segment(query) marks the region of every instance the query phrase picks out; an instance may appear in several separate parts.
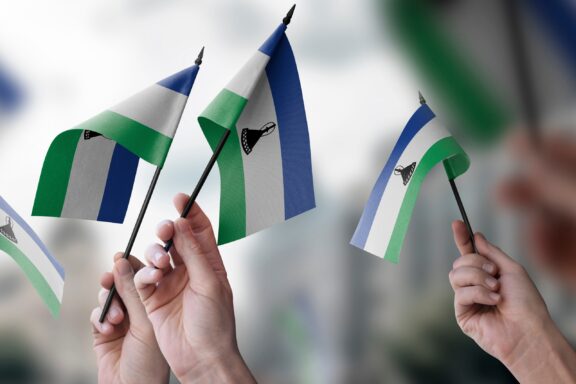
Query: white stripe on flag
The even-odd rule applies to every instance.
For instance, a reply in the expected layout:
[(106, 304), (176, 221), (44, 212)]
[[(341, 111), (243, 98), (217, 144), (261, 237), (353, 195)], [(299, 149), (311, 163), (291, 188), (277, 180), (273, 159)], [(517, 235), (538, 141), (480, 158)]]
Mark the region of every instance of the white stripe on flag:
[(77, 146), (68, 184), (67, 192), (61, 214), (62, 217), (71, 218), (94, 220), (98, 218), (99, 213), (107, 181), (111, 161), (116, 143), (101, 136), (93, 137), (88, 140), (84, 140), (84, 134), (82, 133)]
[(269, 56), (259, 51), (257, 51), (254, 55), (229, 83), (226, 87), (226, 89), (246, 99), (249, 99), (265, 69), (270, 59)]
[[(393, 231), (409, 184), (404, 186), (403, 181), (401, 176), (392, 174), (389, 180), (378, 208), (364, 249), (368, 252), (377, 255), (384, 256), (386, 252)], [(419, 131), (405, 149), (395, 167), (399, 165), (406, 167), (415, 162), (417, 167), (427, 151), (438, 141), (451, 135), (436, 118), (431, 121)]]
[(180, 120), (187, 101), (187, 96), (157, 84), (155, 84), (110, 109), (110, 111), (117, 113), (140, 123), (168, 137), (173, 138)]
[[(14, 218), (11, 218), (12, 228), (17, 241), (14, 245), (23, 253), (44, 277), (51, 288), (54, 292), (59, 301), (61, 301), (63, 293), (64, 281), (54, 266), (43, 251), (18, 223)], [(4, 210), (0, 209), (0, 217), (10, 217)]]
[[(252, 152), (248, 155), (242, 150), (245, 186), (246, 208), (246, 236), (285, 220), (283, 173), (279, 130), (277, 125), (275, 129), (271, 134), (261, 137), (254, 147)], [(274, 103), (268, 79), (266, 75), (262, 76), (237, 123), (237, 130), (241, 139), (242, 129), (259, 130), (269, 122), (278, 123)]]

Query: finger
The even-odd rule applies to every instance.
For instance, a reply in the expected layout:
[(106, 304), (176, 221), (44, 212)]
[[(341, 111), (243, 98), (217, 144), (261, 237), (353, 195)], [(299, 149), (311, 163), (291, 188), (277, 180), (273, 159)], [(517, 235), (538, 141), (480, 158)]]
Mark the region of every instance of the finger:
[(467, 254), (456, 259), (453, 264), (453, 269), (456, 269), (464, 267), (471, 267), (481, 269), (493, 276), (497, 275), (498, 269), (496, 265), (484, 256), (476, 254)]
[(114, 330), (113, 326), (106, 321), (100, 324), (99, 319), (102, 309), (100, 308), (95, 308), (92, 312), (90, 318), (91, 323), (93, 328), (93, 332), (95, 335), (100, 334), (107, 336), (111, 335)]
[[(129, 261), (134, 271), (138, 271), (139, 270), (145, 266), (146, 265), (139, 260), (139, 259), (134, 256), (130, 255), (127, 260)], [(114, 255), (114, 262), (117, 262), (118, 260), (123, 258), (124, 254), (123, 252), (119, 252)]]
[(134, 278), (134, 283), (138, 293), (141, 301), (145, 303), (148, 299), (152, 296), (156, 289), (156, 285), (162, 280), (163, 276), (162, 271), (151, 267), (145, 267), (137, 272)]
[(134, 271), (130, 263), (124, 259), (119, 259), (114, 266), (114, 274), (117, 291), (125, 306), (131, 321), (131, 325), (141, 330), (149, 324), (147, 316), (134, 281)]
[(466, 307), (477, 304), (484, 305), (493, 306), (498, 304), (501, 299), (501, 295), (488, 289), (483, 286), (471, 286), (467, 287), (458, 288), (455, 292), (455, 305), (461, 307)]
[[(120, 324), (125, 318), (125, 314), (119, 299), (115, 296), (113, 299), (106, 317), (107, 321), (114, 325)], [(109, 294), (109, 290), (103, 289), (99, 293), (98, 298), (99, 306), (103, 307), (106, 301)]]
[(469, 254), (474, 252), (474, 248), (469, 235), (468, 231), (463, 221), (457, 220), (452, 223), (452, 227), (454, 239), (456, 245), (461, 255)]
[(191, 286), (196, 290), (204, 290), (205, 294), (218, 283), (218, 278), (214, 270), (208, 261), (207, 254), (213, 252), (217, 248), (215, 242), (207, 242), (205, 236), (199, 235), (192, 231), (192, 227), (186, 219), (178, 219), (175, 223), (175, 228), (174, 245), (182, 257), (188, 273)]
[(496, 291), (499, 287), (499, 281), (482, 269), (471, 267), (462, 267), (451, 271), (449, 276), (450, 282), (454, 290), (464, 287), (473, 286), (483, 286), (489, 290)]
[(146, 249), (145, 253), (145, 257), (149, 264), (153, 266), (158, 269), (162, 269), (164, 272), (164, 274), (171, 269), (170, 258), (169, 256), (163, 248), (163, 247), (158, 244), (152, 244)]
[[(157, 229), (157, 237), (165, 243), (173, 239), (174, 233), (174, 222), (169, 220), (164, 220), (158, 224)], [(178, 252), (175, 247), (171, 247), (170, 252), (173, 261), (175, 266), (183, 265), (183, 260)]]
[(101, 287), (107, 290), (111, 289), (112, 286), (114, 282), (114, 277), (112, 273), (110, 272), (105, 272), (102, 276), (100, 282)]
[[(192, 231), (198, 239), (200, 244), (205, 245), (205, 251), (204, 253), (209, 263), (218, 276), (223, 280), (226, 280), (226, 273), (224, 264), (216, 244), (216, 240), (214, 234), (210, 221), (198, 204), (194, 204), (187, 216), (187, 220), (189, 223)], [(184, 194), (177, 194), (174, 199), (174, 204), (179, 213), (181, 214), (188, 202), (188, 196)]]
[(516, 261), (511, 258), (499, 248), (491, 243), (485, 238), (483, 234), (479, 233), (475, 237), (477, 246), (480, 253), (490, 260), (492, 262), (497, 265), (501, 272), (509, 271), (520, 266)]
[(542, 198), (546, 205), (561, 212), (569, 212), (573, 215), (576, 214), (576, 199), (573, 198), (576, 194), (576, 181), (572, 175), (547, 166), (542, 163), (535, 165), (534, 170), (531, 174), (531, 182), (533, 187)]
[(535, 189), (529, 181), (524, 178), (515, 178), (506, 181), (500, 185), (498, 187), (496, 191), (496, 197), (499, 203), (510, 208), (529, 208), (535, 206), (538, 202), (538, 196)]

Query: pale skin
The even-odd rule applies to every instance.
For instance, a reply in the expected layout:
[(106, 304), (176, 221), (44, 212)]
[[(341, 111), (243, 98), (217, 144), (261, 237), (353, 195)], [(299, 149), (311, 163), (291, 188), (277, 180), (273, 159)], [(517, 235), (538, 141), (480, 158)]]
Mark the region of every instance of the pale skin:
[(536, 147), (527, 136), (517, 134), (510, 138), (508, 145), (509, 152), (515, 155), (523, 167), (523, 172), (518, 176), (504, 180), (498, 190), (499, 201), (505, 206), (524, 213), (522, 242), (526, 247), (528, 253), (539, 266), (550, 273), (567, 286), (576, 291), (576, 227), (576, 141), (573, 137), (562, 134), (543, 136)]
[[(146, 250), (146, 259), (151, 265), (138, 270), (134, 281), (157, 339), (159, 347), (176, 377), (183, 383), (254, 383), (255, 381), (240, 354), (237, 346), (232, 292), (210, 222), (199, 206), (194, 205), (187, 218), (161, 222), (156, 234), (163, 243), (173, 238), (175, 244), (168, 255), (160, 244), (154, 244)], [(176, 210), (181, 213), (188, 199), (187, 195), (179, 194), (173, 199)]]
[(521, 383), (569, 383), (576, 382), (576, 353), (559, 331), (550, 317), (546, 305), (524, 268), (498, 248), (487, 241), (482, 234), (475, 234), (475, 240), (479, 254), (475, 254), (467, 231), (463, 222), (458, 221), (453, 223), (454, 239), (461, 256), (455, 261), (449, 279), (455, 293), (455, 313), (457, 322), (463, 332), (471, 338), (484, 350), (502, 362)]
[[(99, 307), (94, 309), (91, 315), (94, 341), (94, 349), (97, 358), (98, 374), (98, 382), (102, 384), (117, 384), (168, 383), (169, 377), (169, 367), (160, 350), (155, 338), (152, 325), (141, 302), (134, 284), (134, 272), (144, 267), (140, 261), (132, 256), (127, 260), (122, 258), (123, 254), (119, 253), (114, 256), (115, 262), (113, 273), (105, 273), (101, 279), (102, 290), (99, 295)], [(116, 286), (119, 295), (114, 299), (105, 321), (101, 324), (99, 320), (103, 305), (113, 282)]]

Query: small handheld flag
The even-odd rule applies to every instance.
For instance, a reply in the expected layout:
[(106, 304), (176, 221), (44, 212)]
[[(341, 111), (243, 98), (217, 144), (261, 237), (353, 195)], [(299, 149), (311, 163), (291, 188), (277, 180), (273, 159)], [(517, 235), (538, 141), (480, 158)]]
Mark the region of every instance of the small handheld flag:
[(242, 238), (275, 224), (289, 219), (315, 207), (309, 136), (306, 115), (298, 72), (293, 52), (285, 32), (294, 11), (294, 6), (282, 23), (249, 61), (203, 112), (198, 120), (207, 139), (213, 150), (217, 148), (221, 138), (228, 130), (231, 134), (218, 159), (221, 181), (220, 221), (218, 243), (225, 244)]
[(138, 164), (140, 158), (161, 168), (166, 158), (196, 76), (198, 72), (198, 64), (161, 81), (71, 130), (61, 133), (52, 143), (46, 156), (39, 183), (32, 215), (84, 219), (120, 223), (124, 221), (131, 195)]
[(429, 171), (442, 161), (449, 179), (453, 180), (467, 171), (470, 164), (468, 156), (446, 129), (439, 123), (431, 109), (424, 103), (411, 118), (399, 138), (385, 166), (376, 183), (351, 242), (355, 246), (375, 255), (380, 256), (391, 262), (397, 263), (402, 245), (422, 183)]
[[(162, 110), (163, 108), (174, 113), (172, 122), (174, 125), (170, 143), (178, 125), (189, 94), (191, 90), (203, 59), (204, 53), (204, 46), (199, 53), (195, 61), (195, 65), (166, 79), (158, 84), (168, 89), (186, 96), (186, 100), (179, 106), (169, 103), (161, 104), (157, 107)], [(169, 146), (163, 156), (161, 163), (154, 163), (158, 166), (149, 187), (127, 245), (123, 255), (124, 259), (129, 257), (145, 215), (161, 172), (163, 163), (166, 157)], [(113, 283), (105, 302), (99, 319), (99, 323), (103, 323), (116, 293), (115, 285)], [(153, 146), (153, 143), (148, 143)]]
[(64, 269), (52, 255), (33, 230), (22, 218), (4, 199), (0, 196), (0, 250), (8, 254), (16, 261), (47, 306), (54, 317), (58, 317), (63, 294), (64, 282)]

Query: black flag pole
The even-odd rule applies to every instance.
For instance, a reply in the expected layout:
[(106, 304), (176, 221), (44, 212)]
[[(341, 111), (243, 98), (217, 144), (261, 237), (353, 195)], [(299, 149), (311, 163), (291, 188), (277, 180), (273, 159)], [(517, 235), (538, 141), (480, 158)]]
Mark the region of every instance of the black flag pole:
[[(473, 249), (475, 253), (478, 253), (474, 237), (474, 233), (466, 211), (458, 189), (454, 179), (449, 178), (449, 182), (455, 199), (459, 209), (462, 219), (466, 226)], [(424, 97), (420, 91), (419, 94), (419, 100), (421, 105), (425, 105), (427, 103)]]
[[(184, 209), (181, 214), (181, 218), (187, 217), (195, 202), (198, 195), (225, 145), (231, 133), (231, 130), (226, 129), (219, 142), (212, 156), (199, 180)], [(294, 4), (283, 19), (283, 23), (287, 26), (289, 25), (295, 12), (296, 4)], [(174, 241), (171, 239), (165, 244), (164, 248), (166, 252), (170, 251)]]
[[(162, 170), (162, 166), (158, 166), (155, 172), (142, 205), (138, 216), (130, 237), (124, 253), (122, 257), (126, 259), (129, 257), (149, 205), (150, 201), (155, 189)], [(108, 312), (113, 299), (116, 293), (115, 285), (113, 284), (110, 290), (102, 310), (99, 320), (100, 323), (103, 323)], [(195, 62), (196, 65), (201, 66), (204, 54), (204, 46), (200, 52)]]
[(503, 5), (507, 23), (509, 37), (516, 82), (520, 97), (522, 113), (525, 120), (526, 127), (533, 142), (536, 146), (540, 141), (540, 130), (541, 117), (538, 105), (535, 86), (531, 73), (531, 60), (529, 54), (525, 33), (525, 29), (522, 17), (521, 9), (518, 0), (504, 0)]

